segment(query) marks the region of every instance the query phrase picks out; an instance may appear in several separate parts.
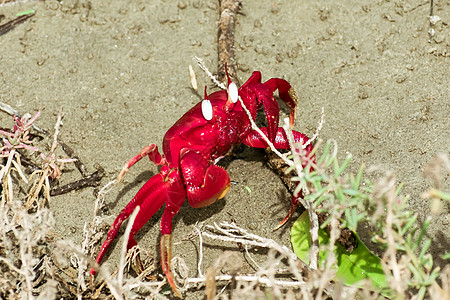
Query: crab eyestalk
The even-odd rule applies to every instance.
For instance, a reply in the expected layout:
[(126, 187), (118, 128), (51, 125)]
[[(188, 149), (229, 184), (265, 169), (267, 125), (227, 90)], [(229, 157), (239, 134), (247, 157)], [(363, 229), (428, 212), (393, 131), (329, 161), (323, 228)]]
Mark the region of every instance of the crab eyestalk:
[(227, 90), (228, 97), (226, 105), (230, 107), (232, 105), (236, 104), (238, 100), (239, 95), (237, 86), (234, 82), (230, 82)]
[(212, 119), (213, 115), (213, 110), (212, 105), (209, 99), (207, 99), (207, 88), (205, 85), (205, 97), (201, 105), (202, 114), (205, 120), (209, 121)]
[(227, 78), (228, 85), (227, 92), (228, 98), (226, 104), (227, 107), (231, 108), (233, 107), (235, 103), (237, 103), (239, 95), (238, 94), (238, 89), (237, 85), (233, 82), (232, 81), (229, 75), (227, 67), (227, 64), (225, 64), (225, 71)]

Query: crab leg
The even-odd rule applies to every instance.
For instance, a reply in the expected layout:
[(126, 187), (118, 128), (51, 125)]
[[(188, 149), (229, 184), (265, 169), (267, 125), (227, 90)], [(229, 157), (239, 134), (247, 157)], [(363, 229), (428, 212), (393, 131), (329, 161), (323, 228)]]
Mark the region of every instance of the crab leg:
[(267, 134), (266, 134), (271, 142), (274, 142), (277, 132), (279, 119), (278, 114), (279, 116), (279, 107), (278, 103), (274, 97), (265, 95), (261, 97), (260, 96), (259, 100), (263, 104), (264, 110), (268, 123), (268, 127), (266, 127), (268, 131)]
[[(268, 146), (267, 142), (263, 139), (257, 131), (251, 131), (243, 142), (245, 145), (255, 148), (267, 148)], [(288, 149), (290, 148), (285, 131), (282, 127), (278, 127), (277, 129), (275, 138), (273, 143), (276, 149)], [(303, 145), (310, 139), (305, 135), (293, 130), (292, 132), (294, 136), (294, 141), (297, 143), (301, 141)], [(268, 132), (268, 127), (262, 127), (261, 130), (266, 136)], [(308, 153), (312, 151), (312, 145), (307, 145), (306, 149)]]
[(154, 144), (150, 144), (150, 145), (143, 148), (138, 155), (137, 155), (127, 162), (122, 169), (117, 179), (118, 182), (120, 182), (122, 178), (128, 169), (136, 163), (146, 156), (148, 156), (151, 161), (157, 165), (162, 165), (166, 162), (164, 157), (161, 156), (158, 150), (158, 146)]
[(256, 83), (261, 83), (261, 72), (259, 71), (254, 71), (248, 80), (241, 86), (239, 90), (244, 89), (247, 87), (252, 85)]
[(176, 286), (174, 281), (171, 267), (172, 253), (172, 219), (177, 214), (186, 198), (186, 192), (179, 171), (174, 171), (169, 174), (169, 178), (168, 181), (171, 182), (170, 188), (168, 191), (168, 198), (161, 222), (161, 229), (160, 250), (161, 262), (162, 268), (171, 287), (175, 295), (180, 298), (182, 297)]
[(274, 231), (278, 229), (284, 225), (289, 219), (295, 211), (300, 205), (301, 204), (299, 200), (299, 199), (303, 197), (303, 195), (301, 191), (300, 192), (296, 198), (294, 195), (293, 195), (291, 199), (291, 205), (289, 210), (287, 214), (283, 220), (273, 229)]
[[(136, 195), (127, 205), (116, 218), (108, 232), (107, 237), (101, 248), (96, 260), (99, 265), (118, 232), (122, 223), (127, 219), (138, 205), (140, 206), (140, 210), (136, 218), (132, 228), (127, 247), (129, 249), (136, 245), (136, 241), (134, 240), (134, 236), (144, 223), (141, 216), (145, 215), (147, 220), (151, 218), (167, 200), (167, 190), (169, 186), (169, 182), (164, 182), (162, 174), (156, 174), (140, 189)], [(92, 276), (96, 273), (93, 267), (90, 272)]]
[[(296, 109), (298, 98), (294, 90), (289, 83), (285, 80), (277, 78), (273, 78), (264, 83), (255, 82), (247, 88), (248, 93), (241, 93), (242, 96), (247, 95), (247, 97), (254, 98), (257, 100), (258, 106), (263, 105), (266, 118), (268, 122), (268, 139), (273, 142), (278, 127), (279, 117), (279, 106), (277, 100), (273, 97), (273, 93), (278, 89), (280, 98), (290, 109), (290, 126), (293, 127), (295, 119)], [(258, 80), (260, 81), (260, 75), (254, 73), (250, 79), (253, 81)], [(254, 101), (245, 101), (248, 103), (253, 103)], [(245, 88), (245, 84), (241, 89)]]
[[(264, 148), (268, 147), (267, 143), (255, 130), (248, 135), (246, 139), (243, 143), (251, 147), (258, 148)], [(286, 134), (283, 128), (279, 127), (275, 139), (274, 144), (275, 148), (280, 149), (290, 149)], [(275, 230), (283, 226), (295, 211), (300, 204), (299, 199), (303, 197), (301, 191), (297, 197), (293, 195), (291, 199), (291, 205), (288, 213), (286, 216), (274, 229)], [(296, 131), (292, 131), (294, 138), (295, 143), (302, 142), (303, 145), (309, 140), (307, 136), (303, 134)], [(306, 150), (305, 155), (308, 158), (310, 157), (310, 154), (313, 148), (310, 143), (305, 149)], [(303, 159), (302, 162), (302, 167), (306, 167), (308, 165), (309, 159), (307, 159)], [(260, 129), (265, 135), (267, 132), (267, 127), (264, 127)], [(313, 156), (310, 160), (314, 160)]]

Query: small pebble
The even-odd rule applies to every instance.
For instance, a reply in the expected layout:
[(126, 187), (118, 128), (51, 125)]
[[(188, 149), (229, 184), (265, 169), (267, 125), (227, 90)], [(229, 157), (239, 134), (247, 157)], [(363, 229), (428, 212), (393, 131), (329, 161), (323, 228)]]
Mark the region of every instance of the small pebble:
[(435, 43), (436, 42), (438, 44), (440, 44), (444, 42), (445, 40), (445, 39), (444, 35), (440, 34), (436, 34), (438, 35), (435, 35), (433, 39)]
[(275, 60), (279, 63), (283, 62), (284, 58), (284, 55), (282, 53), (278, 53), (275, 58), (277, 59)]
[(123, 15), (125, 15), (128, 11), (127, 7), (121, 7), (118, 12)]
[(59, 7), (59, 3), (56, 1), (45, 1), (46, 7), (51, 10), (57, 10)]
[(358, 90), (358, 98), (362, 100), (367, 99), (369, 96), (366, 88), (362, 87), (361, 86)]
[(254, 27), (257, 28), (261, 28), (263, 24), (262, 20), (260, 19), (256, 19), (254, 22)]

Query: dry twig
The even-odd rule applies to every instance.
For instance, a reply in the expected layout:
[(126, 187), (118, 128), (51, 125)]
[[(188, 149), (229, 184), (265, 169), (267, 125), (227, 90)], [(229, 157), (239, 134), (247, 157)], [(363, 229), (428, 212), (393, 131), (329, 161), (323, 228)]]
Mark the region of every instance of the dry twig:
[(75, 160), (70, 158), (68, 159), (62, 159), (56, 158), (55, 152), (58, 145), (58, 136), (60, 127), (62, 124), (62, 119), (63, 115), (61, 108), (57, 121), (55, 125), (55, 132), (53, 138), (53, 142), (50, 151), (47, 155), (40, 153), (41, 158), (43, 163), (43, 166), (41, 170), (33, 172), (34, 173), (30, 176), (30, 180), (34, 175), (41, 174), (35, 181), (29, 193), (26, 198), (26, 202), (25, 206), (29, 209), (37, 200), (41, 191), (44, 190), (44, 199), (42, 205), (43, 207), (45, 204), (45, 202), (50, 200), (50, 182), (49, 177), (55, 179), (61, 175), (60, 169), (64, 163), (74, 162)]
[(236, 15), (238, 12), (240, 7), (241, 1), (235, 0), (220, 0), (220, 13), (218, 37), (218, 78), (220, 82), (226, 82), (227, 77), (226, 76), (225, 67), (228, 71), (228, 74), (233, 82), (238, 84), (239, 81), (235, 67), (234, 52), (234, 34), (236, 19)]
[(17, 17), (14, 19), (9, 21), (4, 24), (0, 25), (0, 36), (1, 36), (12, 30), (18, 25), (24, 22), (35, 15), (35, 13), (31, 13), (31, 14), (22, 15)]

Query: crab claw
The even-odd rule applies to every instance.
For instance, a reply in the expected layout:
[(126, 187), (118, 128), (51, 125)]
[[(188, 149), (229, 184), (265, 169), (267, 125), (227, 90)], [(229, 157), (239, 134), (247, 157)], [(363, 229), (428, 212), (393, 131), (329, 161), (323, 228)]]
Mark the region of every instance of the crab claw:
[(192, 207), (205, 207), (224, 197), (230, 188), (231, 182), (228, 174), (224, 169), (216, 165), (212, 165), (198, 152), (192, 149), (184, 148), (180, 152), (181, 161), (180, 163), (187, 190), (187, 197), (189, 202)]
[(172, 234), (165, 234), (161, 236), (160, 245), (160, 253), (161, 259), (162, 269), (166, 276), (168, 282), (171, 287), (173, 292), (177, 297), (182, 298), (181, 294), (178, 290), (174, 281), (173, 275), (171, 267), (172, 253)]
[(298, 98), (295, 91), (292, 87), (286, 80), (278, 78), (271, 78), (263, 84), (268, 87), (274, 92), (277, 88), (281, 99), (290, 109), (290, 114), (289, 118), (291, 127), (293, 127), (295, 119), (296, 111), (296, 107), (298, 102)]
[(279, 119), (278, 120), (279, 110), (279, 106), (277, 101), (271, 96), (263, 95), (260, 99), (264, 107), (264, 111), (268, 122), (268, 133), (267, 135), (270, 141), (273, 143), (277, 134)]

